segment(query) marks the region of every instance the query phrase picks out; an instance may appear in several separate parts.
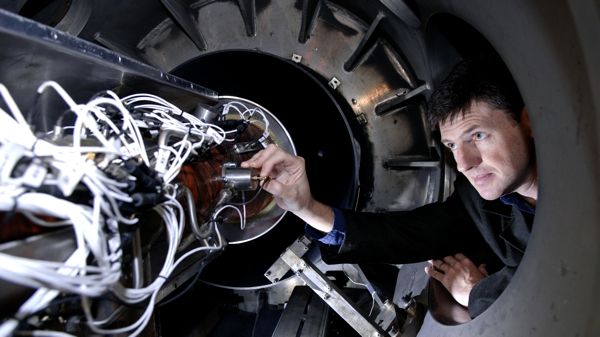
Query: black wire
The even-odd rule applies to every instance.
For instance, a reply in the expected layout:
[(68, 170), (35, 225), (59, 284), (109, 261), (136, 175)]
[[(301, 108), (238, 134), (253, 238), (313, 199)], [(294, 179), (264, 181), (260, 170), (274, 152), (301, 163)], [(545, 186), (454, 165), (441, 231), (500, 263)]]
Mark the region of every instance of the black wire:
[(251, 148), (256, 144), (260, 142), (260, 140), (262, 137), (260, 138), (250, 142), (243, 146), (244, 149), (249, 148)]
[(240, 206), (247, 205), (253, 202), (258, 196), (263, 189), (263, 187), (270, 179), (269, 175), (268, 177), (267, 177), (263, 180), (263, 184), (261, 185), (260, 186), (258, 191), (252, 199), (246, 202), (239, 203), (235, 203), (231, 202), (225, 203), (222, 205), (227, 205)]
[(174, 301), (180, 297), (190, 289), (197, 281), (200, 275), (203, 268), (201, 267), (200, 267), (193, 280), (184, 290), (170, 299), (162, 302), (154, 306), (157, 307), (161, 307)]

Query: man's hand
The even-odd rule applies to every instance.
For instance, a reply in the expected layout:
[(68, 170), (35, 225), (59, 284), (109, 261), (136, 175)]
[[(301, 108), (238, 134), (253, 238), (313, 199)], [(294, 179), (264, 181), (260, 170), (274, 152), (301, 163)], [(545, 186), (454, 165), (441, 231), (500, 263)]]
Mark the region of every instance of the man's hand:
[(333, 211), (328, 207), (318, 202), (312, 197), (305, 168), (305, 163), (303, 158), (289, 154), (275, 145), (271, 144), (265, 149), (260, 151), (247, 161), (241, 163), (241, 167), (247, 168), (252, 167), (260, 170), (260, 176), (265, 177), (270, 175), (272, 179), (268, 181), (263, 188), (267, 191), (273, 194), (278, 205), (282, 208), (292, 212), (318, 230), (325, 232), (329, 232), (333, 225), (334, 218)]
[(485, 264), (476, 267), (471, 260), (464, 255), (459, 253), (454, 256), (448, 256), (442, 260), (429, 260), (434, 268), (425, 267), (425, 272), (431, 277), (441, 282), (444, 286), (451, 294), (457, 302), (468, 308), (469, 295), (471, 290), (476, 283), (489, 275), (485, 268)]

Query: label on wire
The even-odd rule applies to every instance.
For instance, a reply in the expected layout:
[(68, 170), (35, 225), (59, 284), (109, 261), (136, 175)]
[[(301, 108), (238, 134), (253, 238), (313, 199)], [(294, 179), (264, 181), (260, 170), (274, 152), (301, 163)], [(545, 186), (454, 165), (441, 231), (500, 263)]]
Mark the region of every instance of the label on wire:
[(81, 180), (85, 172), (85, 163), (79, 162), (72, 162), (70, 163), (66, 163), (60, 168), (62, 168), (58, 177), (58, 182), (57, 187), (62, 191), (65, 196), (70, 196), (74, 190)]
[(166, 170), (166, 166), (167, 166), (170, 154), (171, 153), (167, 150), (161, 148), (158, 152), (156, 165), (155, 166), (155, 170), (159, 173), (164, 174)]
[(46, 168), (40, 165), (40, 161), (36, 159), (36, 160), (32, 161), (25, 171), (22, 177), (22, 180), (25, 185), (36, 188), (39, 188), (42, 184), (47, 174)]
[(140, 154), (141, 152), (140, 148), (137, 143), (132, 143), (125, 146), (121, 147), (121, 152), (124, 153), (128, 153), (131, 155), (130, 156), (134, 157)]
[(213, 129), (212, 128), (208, 128), (207, 133), (210, 136), (214, 139), (215, 143), (220, 144), (222, 143), (224, 139), (223, 135), (219, 133)]

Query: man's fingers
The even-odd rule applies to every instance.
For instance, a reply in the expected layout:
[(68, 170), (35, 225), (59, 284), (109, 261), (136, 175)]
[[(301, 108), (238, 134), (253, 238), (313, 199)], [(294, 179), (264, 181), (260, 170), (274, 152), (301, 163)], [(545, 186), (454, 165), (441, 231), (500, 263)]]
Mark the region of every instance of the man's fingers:
[(478, 270), (484, 275), (487, 277), (489, 276), (489, 274), (486, 269), (486, 265), (484, 264), (482, 264), (478, 266)]
[(439, 269), (445, 264), (445, 262), (441, 260), (430, 260), (428, 261), (434, 268)]
[(263, 189), (277, 197), (281, 197), (281, 195), (284, 190), (284, 185), (277, 181), (272, 179), (267, 181), (267, 182), (263, 184)]
[(260, 158), (250, 164), (250, 166), (258, 168), (261, 167), (260, 174), (262, 177), (269, 175), (273, 170), (275, 166), (282, 164), (286, 171), (292, 174), (300, 168), (303, 167), (303, 163), (304, 159), (290, 154), (278, 148), (273, 149), (268, 149), (262, 154)]
[(460, 253), (459, 253), (455, 255), (454, 254), (454, 258), (459, 261), (464, 261), (462, 260), (468, 259), (464, 254)]
[(455, 266), (453, 265), (458, 262), (457, 261), (453, 256), (447, 256), (445, 257), (444, 258), (444, 262), (451, 266)]
[(443, 283), (445, 282), (444, 278), (445, 274), (439, 272), (432, 268), (426, 267), (425, 268), (425, 272), (431, 277)]
[(263, 166), (265, 160), (266, 160), (274, 153), (278, 151), (284, 152), (280, 148), (273, 144), (270, 144), (267, 148), (258, 152), (254, 155), (248, 160), (241, 163), (240, 166), (243, 167), (251, 167), (258, 168)]
[(250, 165), (250, 163), (254, 163), (262, 154), (264, 151), (263, 149), (255, 154), (249, 159), (248, 160), (241, 163), (240, 166), (244, 168), (252, 167)]

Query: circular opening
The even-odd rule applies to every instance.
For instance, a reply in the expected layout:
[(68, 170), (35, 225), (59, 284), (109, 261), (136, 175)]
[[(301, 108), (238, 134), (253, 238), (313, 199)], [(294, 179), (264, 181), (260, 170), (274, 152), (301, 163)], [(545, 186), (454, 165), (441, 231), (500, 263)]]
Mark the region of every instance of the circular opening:
[[(312, 195), (324, 204), (350, 209), (356, 197), (357, 181), (355, 162), (355, 152), (352, 134), (339, 106), (319, 81), (295, 64), (263, 53), (250, 51), (226, 51), (203, 55), (177, 67), (172, 74), (216, 91), (221, 95), (230, 95), (245, 98), (264, 106), (280, 121), (290, 134), (299, 156), (304, 157)], [(303, 233), (304, 223), (293, 215), (289, 214), (273, 229), (262, 237), (242, 245), (230, 245), (218, 259), (206, 267), (202, 274), (204, 281), (230, 287), (255, 287), (269, 285), (263, 274), (277, 259), (284, 249)]]
[(23, 16), (44, 24), (54, 27), (62, 20), (71, 6), (72, 0), (28, 0), (23, 6), (19, 12), (19, 15)]

